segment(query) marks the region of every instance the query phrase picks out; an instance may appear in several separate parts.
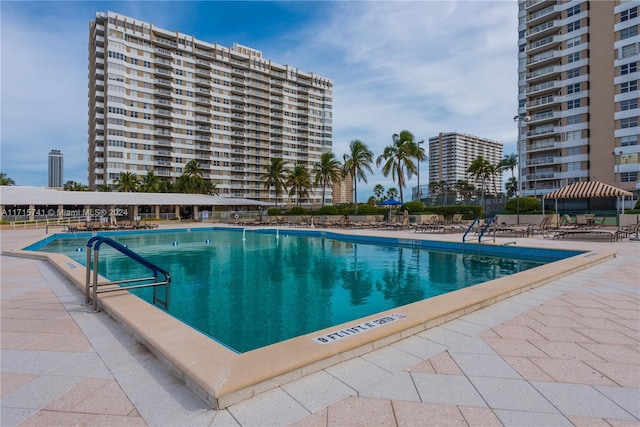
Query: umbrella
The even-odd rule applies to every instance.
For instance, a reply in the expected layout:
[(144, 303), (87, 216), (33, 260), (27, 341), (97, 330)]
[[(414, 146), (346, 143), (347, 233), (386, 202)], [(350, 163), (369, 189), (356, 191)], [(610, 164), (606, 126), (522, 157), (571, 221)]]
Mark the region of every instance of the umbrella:
[(402, 205), (402, 202), (393, 199), (389, 199), (379, 203), (379, 205), (384, 206), (395, 206)]
[(391, 219), (391, 207), (394, 206), (402, 205), (402, 202), (393, 199), (389, 199), (379, 203), (378, 205), (381, 206), (389, 206), (389, 222)]

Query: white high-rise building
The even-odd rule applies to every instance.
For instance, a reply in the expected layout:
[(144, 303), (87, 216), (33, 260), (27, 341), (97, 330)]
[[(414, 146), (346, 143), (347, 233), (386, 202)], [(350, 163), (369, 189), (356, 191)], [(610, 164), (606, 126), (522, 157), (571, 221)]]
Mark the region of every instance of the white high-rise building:
[(48, 187), (55, 188), (59, 188), (63, 187), (63, 155), (60, 150), (52, 149), (48, 155)]
[[(503, 159), (503, 144), (496, 141), (467, 134), (455, 132), (442, 133), (429, 139), (428, 153), (429, 157), (429, 183), (439, 183), (443, 181), (447, 187), (453, 189), (458, 180), (465, 180), (479, 189), (483, 186), (481, 181), (469, 175), (467, 171), (470, 165), (478, 156), (482, 156), (485, 160), (494, 165), (498, 164)], [(492, 193), (505, 191), (502, 182), (502, 174), (497, 174), (485, 180), (485, 191)]]
[[(640, 147), (638, 143), (640, 110), (638, 106), (640, 74), (638, 70), (640, 37), (638, 33), (640, 22), (638, 15), (639, 1), (533, 0), (519, 0), (519, 109), (515, 118), (518, 123), (523, 195), (542, 195), (575, 182), (597, 180), (634, 192), (637, 197), (640, 186)], [(587, 207), (611, 207), (612, 199), (592, 199)]]
[[(275, 203), (275, 191), (266, 188), (261, 179), (271, 158), (282, 157), (288, 170), (301, 163), (310, 171), (323, 153), (332, 149), (332, 80), (263, 58), (260, 51), (235, 44), (231, 48), (199, 40), (192, 36), (159, 28), (149, 23), (109, 12), (98, 14), (90, 24), (89, 49), (89, 184), (93, 190), (102, 185), (112, 185), (122, 172), (131, 172), (141, 178), (151, 171), (161, 178), (172, 182), (182, 175), (186, 164), (193, 160), (197, 161), (205, 178), (215, 183), (220, 196), (255, 199)], [(307, 203), (321, 203), (321, 188), (311, 190)], [(331, 204), (331, 192), (328, 188), (325, 201)]]

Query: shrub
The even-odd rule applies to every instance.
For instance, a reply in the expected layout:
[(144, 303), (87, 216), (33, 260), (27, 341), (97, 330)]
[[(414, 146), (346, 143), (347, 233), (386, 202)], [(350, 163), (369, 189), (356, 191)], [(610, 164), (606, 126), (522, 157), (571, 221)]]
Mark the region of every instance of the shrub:
[(425, 208), (423, 203), (419, 201), (411, 201), (403, 204), (401, 211), (404, 211), (405, 207), (409, 212), (410, 213), (418, 213), (422, 212), (426, 209)]
[(324, 206), (319, 209), (318, 213), (321, 215), (337, 215), (339, 214), (339, 210), (336, 206), (330, 205), (332, 206)]
[[(504, 209), (506, 213), (517, 213), (519, 209), (519, 213), (532, 213), (537, 212), (541, 210), (541, 204), (539, 199), (535, 197), (522, 197), (518, 198), (513, 198), (509, 200), (506, 204)], [(519, 208), (517, 207), (519, 202)]]
[(635, 205), (634, 210), (640, 210), (640, 200), (639, 198)]
[(287, 215), (304, 215), (306, 212), (304, 208), (299, 206), (296, 206), (291, 208), (287, 211)]
[(280, 208), (269, 208), (267, 211), (267, 215), (272, 216), (276, 216), (281, 215), (281, 211)]
[(357, 214), (360, 215), (374, 215), (378, 213), (378, 209), (374, 206), (367, 204), (363, 204), (358, 206)]

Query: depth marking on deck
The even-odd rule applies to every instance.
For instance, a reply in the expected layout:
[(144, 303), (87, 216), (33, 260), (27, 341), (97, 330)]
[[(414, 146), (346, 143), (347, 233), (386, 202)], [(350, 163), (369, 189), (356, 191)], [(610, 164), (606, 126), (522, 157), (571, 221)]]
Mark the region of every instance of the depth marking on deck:
[(375, 328), (407, 317), (405, 314), (397, 313), (396, 313), (361, 323), (357, 325), (339, 330), (314, 338), (313, 341), (322, 344), (326, 344)]

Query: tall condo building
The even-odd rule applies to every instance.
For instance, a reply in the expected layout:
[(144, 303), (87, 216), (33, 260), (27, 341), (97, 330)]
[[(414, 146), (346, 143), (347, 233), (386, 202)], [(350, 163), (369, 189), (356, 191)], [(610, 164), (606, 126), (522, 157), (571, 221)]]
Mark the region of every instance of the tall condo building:
[[(638, 106), (640, 74), (638, 70), (640, 38), (639, 34), (638, 1), (534, 0), (519, 0), (519, 111), (514, 120), (518, 123), (522, 194), (532, 196), (545, 194), (574, 182), (597, 180), (634, 192), (637, 199), (640, 186), (638, 179), (640, 171), (638, 136), (640, 131), (638, 124), (640, 112)], [(612, 199), (592, 199), (590, 207), (613, 203)]]
[[(428, 154), (429, 170), (428, 183), (444, 181), (449, 188), (453, 188), (457, 181), (464, 180), (472, 184), (479, 190), (483, 183), (467, 173), (467, 169), (477, 157), (481, 156), (491, 164), (497, 164), (503, 159), (503, 145), (496, 141), (471, 135), (455, 132), (441, 133), (437, 136), (429, 138)], [(491, 177), (485, 181), (485, 190), (491, 193), (504, 191), (501, 173)]]
[(60, 150), (52, 149), (48, 155), (48, 187), (55, 188), (63, 187), (63, 155)]
[[(275, 203), (275, 191), (266, 188), (261, 179), (271, 158), (282, 157), (288, 170), (300, 163), (310, 171), (323, 153), (332, 149), (332, 80), (263, 58), (260, 51), (237, 44), (227, 47), (199, 40), (192, 36), (159, 28), (149, 23), (109, 12), (98, 14), (90, 24), (89, 51), (89, 184), (93, 190), (102, 185), (111, 186), (122, 172), (131, 172), (142, 178), (150, 170), (162, 179), (174, 181), (183, 174), (185, 165), (193, 160), (197, 161), (205, 178), (215, 183), (221, 196), (253, 199)], [(320, 203), (321, 189), (316, 187), (302, 203)], [(328, 188), (326, 202), (331, 204), (331, 192)]]

